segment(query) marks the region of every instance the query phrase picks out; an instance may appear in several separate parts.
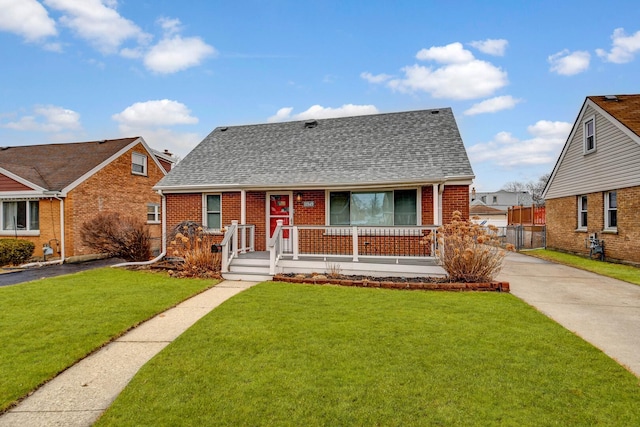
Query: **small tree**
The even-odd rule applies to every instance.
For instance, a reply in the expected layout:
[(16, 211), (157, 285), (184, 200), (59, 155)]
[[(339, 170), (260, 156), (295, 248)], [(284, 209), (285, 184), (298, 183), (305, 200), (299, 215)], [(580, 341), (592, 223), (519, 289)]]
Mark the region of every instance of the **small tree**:
[[(440, 227), (436, 235), (438, 245), (436, 255), (444, 269), (448, 273), (450, 281), (461, 282), (489, 282), (501, 271), (505, 251), (500, 247), (500, 242), (497, 236), (497, 228), (493, 226), (485, 227), (462, 219), (461, 211), (453, 211), (451, 222)], [(507, 250), (512, 250), (512, 245), (507, 245)]]
[(129, 216), (123, 216), (116, 212), (100, 213), (93, 219), (84, 223), (80, 230), (81, 238), (84, 244), (90, 248), (99, 252), (122, 258), (128, 261), (145, 261), (150, 259), (151, 255), (149, 230), (142, 220)]

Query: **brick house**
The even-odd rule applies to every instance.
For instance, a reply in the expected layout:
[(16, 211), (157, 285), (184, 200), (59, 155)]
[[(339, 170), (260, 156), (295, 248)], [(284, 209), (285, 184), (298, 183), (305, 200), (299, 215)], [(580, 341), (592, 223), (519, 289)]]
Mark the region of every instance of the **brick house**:
[(640, 264), (640, 95), (590, 96), (586, 98), (544, 191), (543, 195), (546, 204), (547, 248), (589, 255), (588, 238), (593, 237), (604, 242), (605, 258), (624, 262)]
[(161, 196), (151, 189), (167, 172), (171, 165), (170, 160), (164, 159), (167, 163), (166, 170), (141, 137), (73, 143), (7, 147), (0, 148), (0, 237), (14, 237), (35, 242), (34, 256), (42, 257), (45, 246), (54, 250), (49, 256), (64, 260), (70, 257), (91, 254), (90, 250), (83, 246), (79, 231), (82, 224), (102, 211), (114, 211), (133, 215), (146, 220), (155, 243), (155, 252), (161, 252)]
[[(243, 252), (276, 253), (277, 260), (271, 259), (270, 273), (293, 270), (285, 267), (285, 261), (315, 256), (325, 261), (341, 259), (342, 270), (356, 268), (355, 264), (371, 257), (383, 258), (418, 257), (431, 256), (430, 245), (419, 244), (421, 239), (459, 209), (467, 219), (469, 215), (469, 187), (474, 176), (451, 108), (352, 117), (226, 127), (217, 127), (155, 187), (165, 197), (167, 231), (186, 220), (200, 222), (209, 233), (218, 235), (223, 246), (233, 239), (233, 233), (241, 229), (241, 241), (228, 253), (223, 249), (223, 256), (233, 258)], [(230, 259), (223, 272), (234, 263)], [(326, 270), (324, 263), (317, 270)]]

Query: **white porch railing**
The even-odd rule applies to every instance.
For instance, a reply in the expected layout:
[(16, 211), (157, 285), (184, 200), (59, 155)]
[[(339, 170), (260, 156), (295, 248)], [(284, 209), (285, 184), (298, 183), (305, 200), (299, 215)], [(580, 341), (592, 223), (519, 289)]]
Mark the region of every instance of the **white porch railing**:
[(431, 238), (437, 231), (438, 226), (401, 226), (395, 227), (373, 226), (297, 226), (283, 225), (281, 221), (277, 221), (277, 226), (272, 237), (268, 242), (267, 249), (270, 253), (270, 274), (275, 274), (278, 261), (285, 255), (291, 256), (293, 260), (297, 260), (302, 256), (320, 256), (326, 259), (332, 257), (351, 257), (354, 262), (358, 262), (360, 257), (385, 258), (395, 259), (404, 258), (435, 258), (436, 240)]
[(255, 244), (255, 225), (239, 225), (237, 220), (233, 220), (231, 225), (228, 228), (220, 245), (221, 247), (221, 272), (225, 273), (229, 272), (229, 267), (233, 259), (237, 257), (239, 253), (254, 252)]

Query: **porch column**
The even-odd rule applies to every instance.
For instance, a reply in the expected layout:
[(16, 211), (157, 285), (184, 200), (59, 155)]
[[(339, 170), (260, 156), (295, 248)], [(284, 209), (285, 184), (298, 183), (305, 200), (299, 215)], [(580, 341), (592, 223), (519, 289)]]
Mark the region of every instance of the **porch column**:
[[(240, 225), (246, 225), (246, 190), (242, 189), (240, 193), (241, 193), (241, 208)], [(246, 228), (242, 227), (241, 231), (241, 235), (242, 249), (243, 247), (242, 253), (247, 252), (243, 249), (247, 246), (246, 233)]]
[(434, 225), (441, 225), (439, 214), (440, 209), (439, 208), (440, 203), (439, 194), (439, 184), (433, 184), (432, 187), (433, 212), (433, 221)]

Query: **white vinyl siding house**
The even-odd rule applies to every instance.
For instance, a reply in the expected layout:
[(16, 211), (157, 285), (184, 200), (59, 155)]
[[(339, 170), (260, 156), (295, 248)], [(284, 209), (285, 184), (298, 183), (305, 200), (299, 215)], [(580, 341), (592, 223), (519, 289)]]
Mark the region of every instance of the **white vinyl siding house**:
[[(605, 117), (607, 113), (594, 105), (587, 105), (584, 114), (576, 121), (568, 142), (561, 154), (546, 191), (545, 199), (612, 190), (640, 185), (640, 175), (639, 171), (640, 159), (640, 145), (633, 140), (629, 130)], [(597, 143), (597, 151), (584, 155), (584, 117), (595, 117), (595, 127), (598, 141), (606, 141), (606, 144)], [(617, 173), (610, 173), (613, 169)]]

